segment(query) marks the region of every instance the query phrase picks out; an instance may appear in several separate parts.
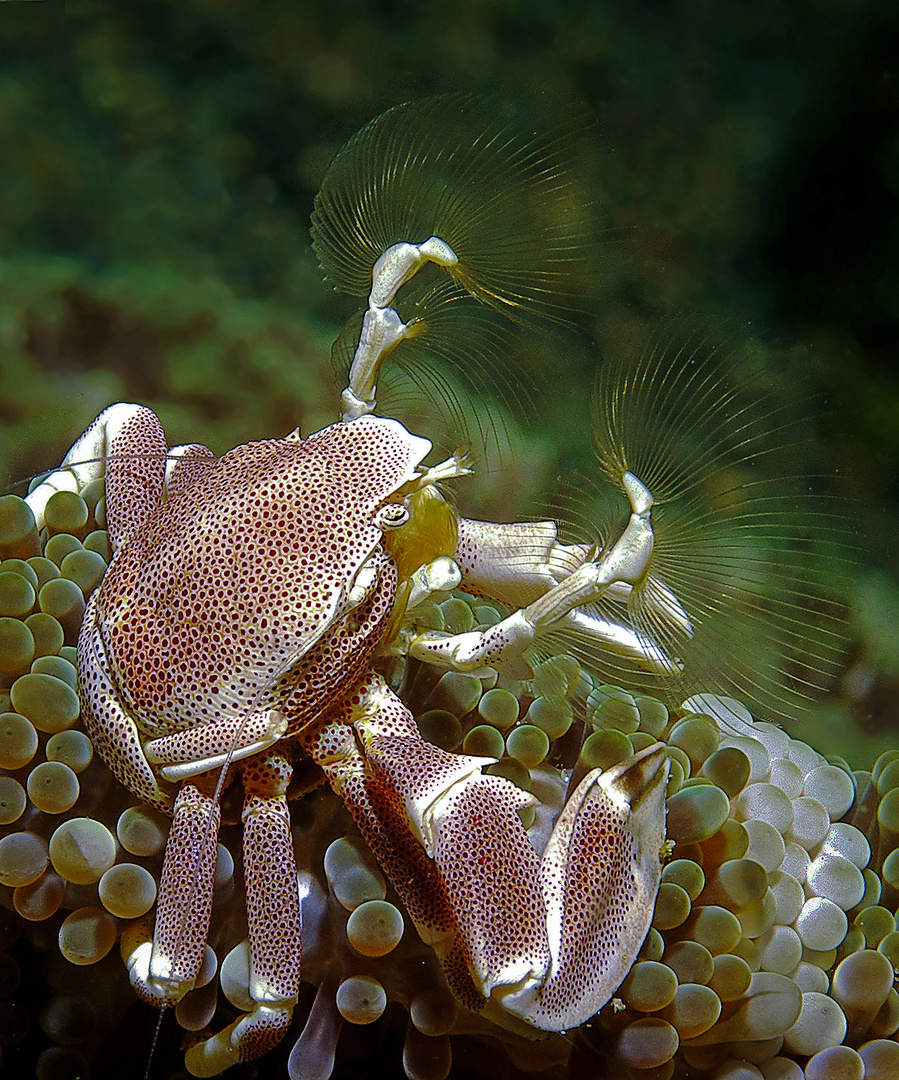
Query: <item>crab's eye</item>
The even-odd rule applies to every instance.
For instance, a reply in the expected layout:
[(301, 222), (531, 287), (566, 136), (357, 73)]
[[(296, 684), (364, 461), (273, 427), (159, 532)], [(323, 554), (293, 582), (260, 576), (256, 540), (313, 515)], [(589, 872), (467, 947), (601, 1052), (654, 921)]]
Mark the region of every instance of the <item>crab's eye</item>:
[(376, 512), (375, 523), (381, 530), (389, 530), (399, 528), (409, 520), (410, 514), (408, 509), (403, 503), (385, 504)]

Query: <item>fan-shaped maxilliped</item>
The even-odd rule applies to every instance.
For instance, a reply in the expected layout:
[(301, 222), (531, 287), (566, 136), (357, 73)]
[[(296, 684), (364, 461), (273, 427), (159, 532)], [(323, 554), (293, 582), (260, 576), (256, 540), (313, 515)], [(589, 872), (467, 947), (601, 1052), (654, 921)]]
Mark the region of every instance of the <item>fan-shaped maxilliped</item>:
[(452, 94), (399, 105), (372, 121), (346, 144), (330, 166), (317, 199), (312, 220), (313, 249), (334, 288), (362, 297), (369, 292), (374, 264), (394, 243), (422, 243), (434, 235), (450, 246), (460, 261), (449, 273), (471, 294), (513, 316), (530, 320), (537, 314), (561, 317), (582, 294), (583, 285), (571, 262), (585, 260), (585, 197), (574, 137), (565, 134), (550, 136), (535, 132), (497, 103), (462, 94)]
[[(733, 347), (683, 328), (645, 347), (627, 348), (605, 359), (596, 381), (592, 422), (599, 478), (591, 480), (594, 502), (576, 496), (567, 512), (604, 538), (615, 537), (623, 515), (622, 476), (635, 473), (652, 494), (653, 549), (645, 574), (636, 584), (611, 590), (595, 608), (603, 617), (623, 622), (670, 659), (669, 691), (680, 699), (695, 685), (712, 686), (752, 698), (768, 716), (795, 719), (832, 687), (847, 657), (848, 627), (842, 594), (848, 569), (854, 561), (856, 541), (846, 506), (829, 491), (829, 477), (812, 475), (817, 452), (800, 404), (775, 398), (763, 348), (755, 341)], [(619, 656), (601, 656), (593, 662), (603, 670), (636, 676), (634, 664)], [(658, 693), (659, 672), (651, 678)]]

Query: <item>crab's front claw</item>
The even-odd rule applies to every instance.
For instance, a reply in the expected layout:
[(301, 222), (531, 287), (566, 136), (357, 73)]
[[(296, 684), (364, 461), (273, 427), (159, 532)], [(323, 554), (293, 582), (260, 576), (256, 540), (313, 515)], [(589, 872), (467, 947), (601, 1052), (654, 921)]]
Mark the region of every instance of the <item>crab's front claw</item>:
[[(332, 723), (305, 743), (345, 801), (423, 935), (443, 958), (447, 977), (458, 997), (473, 1008), (500, 1006), (543, 1030), (562, 1030), (582, 1023), (609, 999), (634, 962), (650, 924), (660, 878), (665, 836), (666, 755), (662, 744), (653, 745), (607, 771), (594, 770), (584, 778), (560, 814), (540, 859), (517, 813), (534, 799), (504, 778), (480, 772), (490, 760), (450, 753), (422, 740), (411, 715), (379, 676), (371, 675), (349, 702), (334, 712)], [(411, 875), (416, 850), (427, 865)]]
[(562, 1030), (581, 1024), (606, 1003), (627, 974), (649, 929), (660, 879), (665, 838), (665, 794), (668, 765), (663, 745), (655, 744), (604, 772), (596, 768), (584, 778), (562, 811), (541, 859), (540, 879), (545, 905), (551, 963), (541, 979), (525, 982), (498, 995), (507, 1010), (544, 1030)]
[(608, 1001), (633, 964), (650, 925), (660, 879), (665, 838), (665, 794), (667, 763), (664, 746), (655, 744), (607, 771), (594, 770), (586, 776), (562, 810), (537, 869), (535, 857), (515, 812), (526, 797), (501, 778), (470, 772), (427, 808), (422, 831), (448, 893), (473, 979), (485, 998), (496, 1000), (505, 1010), (543, 1030), (560, 1031), (583, 1023)]

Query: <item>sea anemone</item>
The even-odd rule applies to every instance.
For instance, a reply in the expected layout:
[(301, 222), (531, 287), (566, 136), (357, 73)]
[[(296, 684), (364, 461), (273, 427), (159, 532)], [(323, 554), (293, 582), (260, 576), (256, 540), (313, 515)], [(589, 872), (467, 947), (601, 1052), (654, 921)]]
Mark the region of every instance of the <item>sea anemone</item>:
[[(631, 971), (609, 1004), (577, 1031), (548, 1035), (512, 1022), (501, 1029), (453, 1001), (434, 953), (422, 943), (342, 805), (311, 769), (298, 769), (292, 824), (303, 912), (303, 990), (288, 1057), (289, 1076), (327, 1079), (335, 1068), (400, 1053), (407, 1077), (437, 1080), (452, 1074), (454, 1050), (467, 1075), (530, 1072), (646, 1077), (700, 1076), (716, 1080), (820, 1080), (834, 1076), (882, 1080), (899, 1074), (899, 999), (893, 984), (899, 963), (899, 749), (883, 753), (868, 772), (825, 757), (732, 699), (697, 693), (675, 709), (644, 693), (596, 684), (576, 659), (564, 653), (537, 664), (528, 682), (445, 673), (412, 663), (393, 674), (425, 737), (446, 748), (497, 758), (491, 768), (538, 797), (525, 822), (539, 848), (571, 785), (588, 768), (612, 766), (659, 739), (669, 747), (668, 830), (670, 846), (651, 930)], [(126, 960), (148, 937), (168, 822), (121, 787), (95, 753), (79, 721), (74, 645), (85, 600), (100, 580), (109, 553), (100, 489), (56, 500), (40, 535), (25, 503), (13, 495), (0, 499), (0, 864), (2, 1007), (0, 1041), (9, 1062), (35, 1067), (42, 1078), (89, 1075), (108, 1054), (128, 1003)], [(174, 1010), (191, 1066), (191, 1046), (246, 1008), (247, 954), (238, 835), (239, 799), (225, 792), (212, 929), (199, 983)], [(500, 618), (495, 607), (455, 594), (428, 608), (433, 627), (462, 632)], [(163, 1042), (160, 1067), (176, 1069)], [(141, 1041), (127, 1052), (149, 1052)]]

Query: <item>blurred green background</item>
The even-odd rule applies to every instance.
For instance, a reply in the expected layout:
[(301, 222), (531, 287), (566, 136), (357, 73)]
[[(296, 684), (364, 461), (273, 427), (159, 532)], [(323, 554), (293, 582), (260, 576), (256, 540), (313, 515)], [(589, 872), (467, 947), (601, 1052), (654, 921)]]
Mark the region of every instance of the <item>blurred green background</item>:
[[(866, 567), (855, 576), (852, 605), (856, 641), (835, 722), (850, 711), (874, 740), (895, 739), (899, 717), (899, 546), (899, 376), (895, 359), (899, 310), (899, 20), (891, 0), (764, 0), (750, 6), (704, 0), (571, 0), (465, 0), (449, 5), (351, 0), (135, 0), (123, 6), (102, 0), (5, 4), (0, 13), (0, 477), (4, 487), (53, 464), (90, 420), (111, 400), (140, 400), (158, 411), (173, 443), (201, 439), (220, 452), (240, 441), (320, 426), (334, 416), (328, 352), (339, 326), (355, 305), (324, 286), (309, 247), (308, 222), (315, 192), (334, 151), (366, 121), (397, 102), (449, 89), (502, 94), (550, 117), (580, 119), (600, 133), (597, 202), (611, 238), (585, 332), (603, 345), (624, 325), (651, 325), (672, 313), (694, 312), (711, 323), (736, 317), (780, 344), (773, 363), (785, 366), (782, 393), (813, 399), (823, 469), (839, 493), (858, 496)], [(528, 469), (551, 485), (577, 438), (566, 430), (566, 398), (544, 399)], [(567, 380), (587, 386), (596, 357), (558, 360)]]

